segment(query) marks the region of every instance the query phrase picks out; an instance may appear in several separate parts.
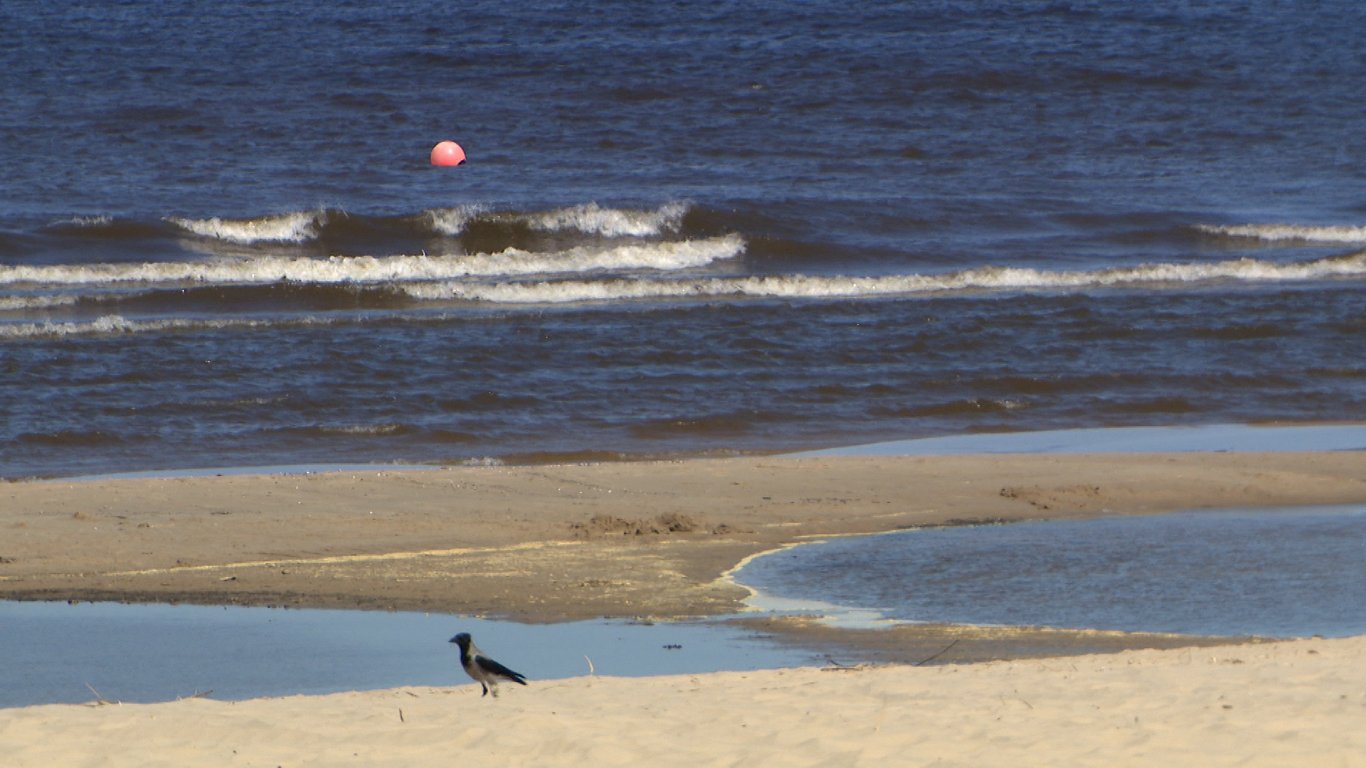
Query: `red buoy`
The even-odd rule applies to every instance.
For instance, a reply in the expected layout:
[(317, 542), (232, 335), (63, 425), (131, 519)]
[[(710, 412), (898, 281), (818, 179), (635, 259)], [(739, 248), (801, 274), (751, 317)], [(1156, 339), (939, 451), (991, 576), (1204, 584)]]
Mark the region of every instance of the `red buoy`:
[(466, 158), (464, 151), (456, 142), (445, 140), (435, 145), (431, 152), (430, 161), (433, 166), (457, 166), (465, 162)]

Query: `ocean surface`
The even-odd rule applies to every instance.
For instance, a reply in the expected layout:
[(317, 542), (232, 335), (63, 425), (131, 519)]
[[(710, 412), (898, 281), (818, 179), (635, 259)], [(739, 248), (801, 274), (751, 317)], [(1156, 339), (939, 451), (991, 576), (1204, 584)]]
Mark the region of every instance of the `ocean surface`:
[[(433, 2), (69, 3), (5, 0), (0, 18), (0, 478), (320, 462), (469, 462), (719, 455), (998, 431), (1366, 419), (1366, 6), (1355, 1), (1202, 3), (738, 2), (716, 4)], [(460, 141), (469, 161), (458, 168), (432, 168), (427, 153), (441, 139)]]
[(1339, 637), (1366, 634), (1366, 503), (1289, 509), (1200, 511), (1165, 515), (930, 528), (875, 536), (834, 539), (771, 553), (748, 563), (735, 578), (758, 593), (750, 602), (760, 609), (817, 614), (839, 626), (874, 627), (898, 623), (946, 623), (997, 626), (1032, 626), (1217, 636), (1303, 637), (1317, 635)]

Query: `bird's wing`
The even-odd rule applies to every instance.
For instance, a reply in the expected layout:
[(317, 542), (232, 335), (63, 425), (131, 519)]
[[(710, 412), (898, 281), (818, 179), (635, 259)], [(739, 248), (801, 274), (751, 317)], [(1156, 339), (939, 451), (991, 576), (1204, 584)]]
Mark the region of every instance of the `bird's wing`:
[(498, 662), (489, 658), (482, 656), (475, 656), (474, 661), (480, 669), (488, 673), (504, 677), (515, 682), (526, 685), (524, 676), (510, 669)]

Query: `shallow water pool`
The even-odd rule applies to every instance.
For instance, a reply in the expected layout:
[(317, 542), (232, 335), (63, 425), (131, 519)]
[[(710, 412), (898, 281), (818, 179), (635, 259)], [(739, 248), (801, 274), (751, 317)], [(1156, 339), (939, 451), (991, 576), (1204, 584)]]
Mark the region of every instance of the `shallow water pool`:
[(760, 592), (753, 601), (756, 607), (815, 611), (839, 622), (869, 626), (890, 621), (1040, 626), (1225, 636), (1346, 636), (1366, 633), (1366, 504), (1297, 509), (1205, 511), (1150, 516), (936, 528), (813, 543), (759, 557), (736, 574), (737, 581)]
[(716, 623), (668, 623), (584, 622), (532, 625), (423, 613), (99, 603), (0, 602), (0, 707), (105, 700), (131, 702), (161, 701), (207, 693), (214, 699), (236, 699), (396, 687), (474, 685), (459, 668), (457, 647), (447, 642), (457, 631), (470, 631), (485, 652), (535, 681), (583, 675), (636, 676), (785, 667), (817, 663), (811, 652), (787, 649), (736, 628)]

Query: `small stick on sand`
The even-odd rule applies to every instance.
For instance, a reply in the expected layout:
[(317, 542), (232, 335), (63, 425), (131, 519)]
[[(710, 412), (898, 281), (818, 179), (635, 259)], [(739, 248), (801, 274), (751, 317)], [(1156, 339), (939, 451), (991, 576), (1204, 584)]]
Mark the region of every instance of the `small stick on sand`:
[(859, 671), (865, 668), (866, 664), (847, 665), (837, 661), (833, 657), (826, 655), (826, 661), (830, 666), (821, 669), (824, 671)]
[(917, 662), (912, 666), (920, 666), (936, 659), (944, 654), (956, 645), (961, 639), (961, 638), (955, 640), (935, 654), (923, 660)]

